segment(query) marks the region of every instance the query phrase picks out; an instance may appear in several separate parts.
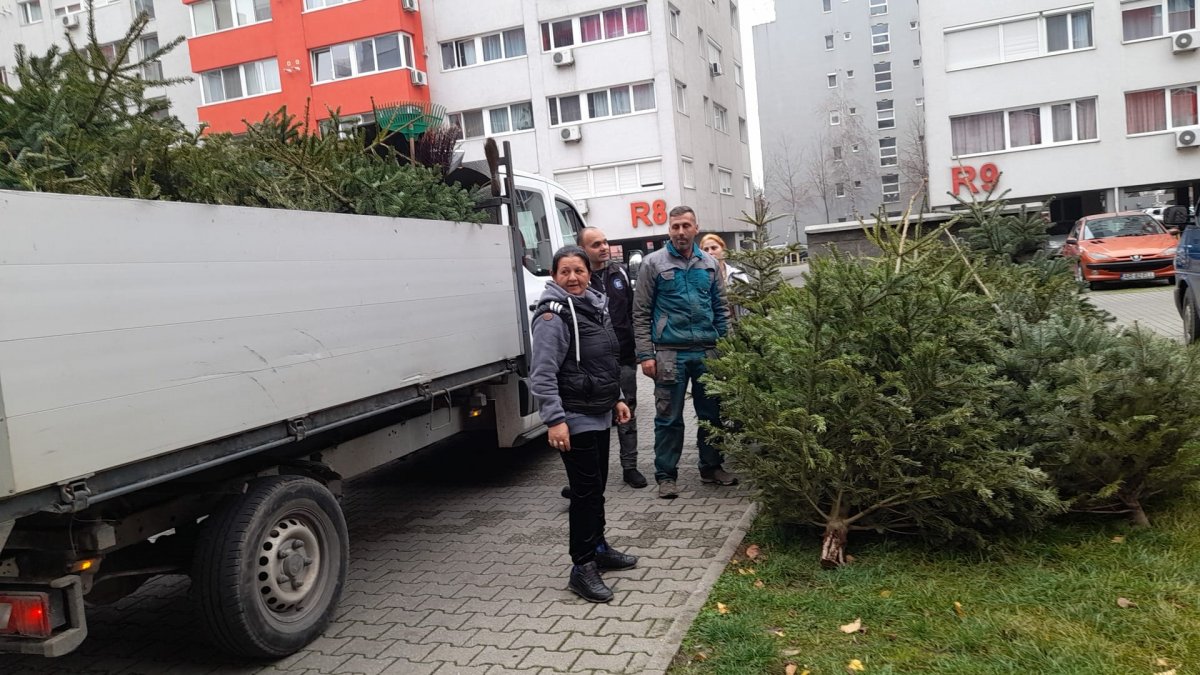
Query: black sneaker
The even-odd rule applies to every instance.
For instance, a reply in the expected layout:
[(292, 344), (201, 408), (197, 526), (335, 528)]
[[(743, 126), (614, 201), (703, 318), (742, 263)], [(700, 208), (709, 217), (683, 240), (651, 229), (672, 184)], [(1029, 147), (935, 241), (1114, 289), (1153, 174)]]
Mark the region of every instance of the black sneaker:
[(634, 488), (640, 489), (646, 487), (648, 483), (647, 480), (641, 472), (636, 468), (623, 469), (623, 478), (625, 483)]
[(593, 561), (585, 564), (573, 566), (567, 588), (589, 602), (598, 603), (606, 603), (612, 600), (614, 594), (604, 583), (599, 574), (597, 563)]
[(633, 569), (637, 565), (638, 559), (637, 557), (614, 549), (610, 547), (606, 546), (603, 551), (597, 551), (595, 559), (596, 564), (599, 570), (606, 571), (613, 571)]
[(565, 499), (571, 499), (571, 491), (568, 485), (562, 488), (561, 492), (561, 496)]

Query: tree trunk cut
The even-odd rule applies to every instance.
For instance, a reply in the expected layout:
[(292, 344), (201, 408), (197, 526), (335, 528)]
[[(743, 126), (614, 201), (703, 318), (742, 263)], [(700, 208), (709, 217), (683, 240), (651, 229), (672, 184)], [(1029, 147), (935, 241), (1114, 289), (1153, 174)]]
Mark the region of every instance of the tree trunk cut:
[(1135, 527), (1151, 527), (1151, 523), (1139, 500), (1136, 496), (1132, 496), (1121, 499), (1130, 510), (1130, 517)]
[(845, 565), (845, 546), (847, 539), (848, 529), (844, 523), (828, 523), (824, 535), (820, 562), (822, 567), (826, 569), (835, 569)]

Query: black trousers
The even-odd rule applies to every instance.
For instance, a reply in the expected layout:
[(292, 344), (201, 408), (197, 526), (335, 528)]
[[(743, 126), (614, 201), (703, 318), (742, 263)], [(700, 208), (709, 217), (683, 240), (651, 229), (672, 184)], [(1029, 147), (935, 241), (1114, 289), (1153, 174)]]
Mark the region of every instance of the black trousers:
[(569, 551), (573, 563), (577, 565), (586, 564), (594, 559), (597, 547), (604, 539), (605, 522), (604, 507), (609, 461), (610, 430), (585, 432), (570, 435), (571, 450), (560, 453), (567, 473), (570, 492), (569, 521)]

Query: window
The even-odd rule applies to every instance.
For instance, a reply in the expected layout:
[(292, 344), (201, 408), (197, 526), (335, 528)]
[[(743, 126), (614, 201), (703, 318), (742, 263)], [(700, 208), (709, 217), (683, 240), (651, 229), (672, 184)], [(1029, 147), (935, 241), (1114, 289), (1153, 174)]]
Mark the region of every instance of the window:
[(713, 107), (713, 127), (718, 131), (728, 133), (728, 116), (726, 108), (714, 102)]
[(862, 185), (861, 180), (854, 180), (852, 184), (853, 188), (856, 189), (861, 189)]
[(842, 198), (846, 196), (846, 192), (844, 183), (840, 182), (836, 182), (835, 187), (834, 194), (836, 198)]
[(847, 79), (853, 79), (854, 77), (854, 72), (856, 72), (852, 69), (850, 69), (846, 71), (846, 75)]
[(1096, 98), (1089, 98), (1002, 111), (983, 113), (951, 118), (952, 152), (956, 156), (1059, 143), (1093, 140), (1097, 138)]
[(918, 29), (919, 25), (919, 23), (917, 20), (913, 20), (909, 22), (910, 29), (914, 30)]
[[(661, 157), (617, 164), (597, 165), (554, 173), (554, 179), (565, 187), (572, 197), (577, 199), (633, 193), (662, 188), (664, 184), (663, 169)], [(692, 162), (690, 158), (683, 158), (685, 187), (694, 187), (694, 176), (691, 168)]]
[(681, 159), (682, 165), (682, 180), (684, 188), (695, 189), (695, 173), (693, 160), (685, 157)]
[(628, 115), (638, 112), (652, 111), (656, 109), (653, 82), (625, 85), (578, 94), (573, 94), (548, 98), (551, 126)]
[(732, 172), (725, 169), (718, 169), (718, 181), (720, 194), (725, 195), (733, 195), (732, 182)]
[(895, 138), (883, 138), (879, 140), (879, 146), (880, 166), (896, 166), (898, 161), (897, 146), (897, 142)]
[(917, 97), (915, 100), (915, 105), (918, 107), (923, 107), (924, 105), (924, 98), (922, 97)]
[(1032, 58), (1039, 56), (1093, 47), (1091, 9), (1058, 14), (1016, 19), (968, 29), (947, 31), (944, 36), (947, 70), (957, 70)]
[(18, 3), (18, 10), (21, 24), (26, 25), (42, 22), (43, 18), (40, 0), (32, 0)]
[(831, 34), (825, 36), (825, 50), (834, 50), (834, 36)]
[(716, 193), (718, 192), (718, 182), (716, 170), (716, 166), (710, 162), (708, 166), (709, 170), (709, 174), (710, 188), (711, 192)]
[[(630, 35), (648, 33), (647, 8), (645, 2), (634, 5), (607, 9), (594, 13), (581, 16), (544, 22), (540, 26), (543, 52), (583, 44), (615, 39)], [(679, 11), (675, 10), (673, 17), (677, 17)]]
[(825, 14), (831, 12), (831, 0), (822, 0), (822, 10)]
[(1134, 134), (1154, 132), (1197, 124), (1197, 84), (1169, 88), (1125, 93), (1127, 126), (1127, 133)]
[(915, 58), (917, 59), (913, 59), (913, 66), (916, 67), (920, 67), (921, 63), (921, 59), (919, 58)]
[(526, 43), (523, 29), (517, 28), (482, 36), (441, 43), (442, 66), (445, 71), (483, 63), (526, 56)]
[(879, 129), (888, 129), (895, 128), (895, 117), (894, 104), (893, 100), (887, 99), (877, 101), (877, 121)]
[(874, 64), (875, 84), (875, 91), (878, 92), (892, 91), (892, 78), (890, 62), (882, 62)]
[(734, 80), (736, 85), (740, 87), (744, 85), (744, 78), (742, 65), (740, 63), (734, 62)]
[(857, 115), (857, 107), (852, 106), (848, 108), (848, 115), (853, 116)]
[[(160, 47), (158, 39), (156, 35), (145, 35), (139, 40), (140, 54), (142, 59), (148, 58), (158, 52)], [(143, 79), (153, 81), (163, 79), (162, 63), (157, 60), (147, 62), (143, 65), (141, 74)]]
[(517, 189), (516, 196), (518, 221), (517, 225), (523, 241), (524, 252), (522, 257), (524, 266), (534, 275), (549, 276), (551, 267), (549, 225), (544, 202), (540, 193), (532, 191)]
[(312, 51), (312, 63), (315, 83), (348, 78), (371, 73), (403, 68), (411, 68), (413, 63), (413, 48), (412, 37), (405, 33), (394, 33), (386, 35), (335, 45)]
[(842, 146), (833, 146), (831, 149), (833, 161), (843, 161), (843, 150)]
[(888, 12), (887, 0), (869, 0), (870, 16), (882, 15)]
[(681, 82), (677, 81), (675, 83), (675, 106), (677, 111), (683, 114), (688, 114), (687, 101), (687, 94), (686, 89), (687, 85)]
[(753, 197), (752, 187), (752, 183), (750, 177), (743, 175), (743, 190), (745, 198), (749, 199)]
[(134, 10), (136, 14), (144, 13), (150, 18), (155, 18), (155, 8), (152, 0), (134, 0), (133, 3)]
[(858, 153), (860, 150), (860, 145), (858, 144), (853, 144), (852, 143), (851, 148), (852, 153)]
[(888, 24), (882, 23), (873, 25), (871, 28), (872, 54), (880, 54), (890, 52), (890, 37)]
[(271, 20), (270, 0), (201, 0), (190, 5), (195, 36)]
[(827, 74), (827, 88), (837, 88), (837, 77), (836, 73)]
[(556, 199), (555, 202), (559, 220), (560, 232), (566, 245), (576, 245), (578, 240), (578, 235), (586, 226), (581, 217), (572, 205), (567, 201), (560, 199)]
[(310, 11), (335, 6), (349, 2), (353, 2), (355, 0), (305, 0), (305, 11)]
[(829, 113), (829, 125), (834, 126), (840, 125), (840, 112), (837, 110), (830, 110)]
[(681, 11), (672, 5), (669, 5), (669, 32), (673, 37), (680, 38), (681, 28)]
[(264, 60), (242, 64), (221, 69), (199, 73), (202, 86), (203, 105), (281, 91), (277, 61), (274, 57)]
[(703, 110), (705, 122), (705, 126), (711, 127), (712, 121), (711, 111), (710, 104), (710, 100), (706, 95), (702, 99), (703, 106)]
[(1046, 51), (1050, 53), (1082, 49), (1092, 47), (1092, 14), (1090, 9), (1049, 16), (1045, 17), (1046, 33)]
[(484, 110), (473, 110), (453, 113), (448, 116), (448, 121), (460, 129), (462, 138), (467, 139), (530, 130), (534, 128), (532, 102), (521, 102)]
[(739, 138), (742, 143), (747, 143), (747, 145), (749, 141), (748, 136), (748, 126), (746, 120), (743, 118), (739, 118), (738, 122), (739, 128)]
[(710, 39), (706, 40), (707, 56), (708, 63), (720, 66), (722, 63), (722, 50), (719, 44)]
[(82, 2), (78, 2), (62, 6), (56, 7), (53, 14), (57, 17), (64, 16), (70, 14), (76, 14), (84, 11), (84, 6)]
[(843, 36), (844, 41), (850, 41), (852, 36), (851, 32), (845, 32), (844, 31)]
[(739, 13), (737, 5), (731, 2), (729, 5), (730, 19), (731, 26), (735, 29), (735, 31), (740, 29), (740, 22)]
[[(1195, 0), (1156, 0), (1152, 5), (1141, 1), (1133, 7), (1122, 11), (1123, 36), (1124, 41), (1130, 41), (1158, 37), (1167, 33), (1194, 29), (1196, 25), (1195, 16)], [(1167, 22), (1164, 27), (1163, 17), (1167, 17)]]
[(899, 192), (899, 178), (898, 174), (890, 174), (881, 177), (881, 183), (884, 203), (894, 203), (899, 202), (900, 195)]

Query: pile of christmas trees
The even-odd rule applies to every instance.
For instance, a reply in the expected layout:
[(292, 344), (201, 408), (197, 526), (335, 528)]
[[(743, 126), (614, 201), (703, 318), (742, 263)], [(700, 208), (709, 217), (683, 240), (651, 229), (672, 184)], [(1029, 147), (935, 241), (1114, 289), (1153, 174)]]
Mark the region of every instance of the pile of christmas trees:
[(722, 356), (711, 364), (711, 389), (722, 397), (727, 427), (717, 430), (720, 444), (756, 483), (764, 509), (778, 523), (812, 524), (824, 531), (823, 565), (843, 565), (846, 540), (853, 531), (912, 533), (935, 543), (957, 538), (982, 542), (989, 530), (1038, 527), (1054, 516), (1073, 510), (1128, 514), (1136, 524), (1148, 524), (1145, 501), (1171, 498), (1200, 477), (1200, 359), (1195, 351), (1143, 330), (1118, 328), (1082, 298), (1065, 262), (1039, 252), (1045, 228), (1037, 214), (1003, 215), (1000, 202), (971, 204), (966, 227), (950, 237), (949, 225), (931, 229), (915, 223), (888, 224), (885, 214), (868, 234), (881, 252), (877, 257), (857, 258), (835, 253), (814, 259), (802, 289), (779, 283), (779, 258), (765, 253), (767, 215), (761, 211), (749, 220), (759, 225), (757, 252), (736, 256), (753, 281), (734, 290), (734, 301), (753, 310), (722, 345)]

